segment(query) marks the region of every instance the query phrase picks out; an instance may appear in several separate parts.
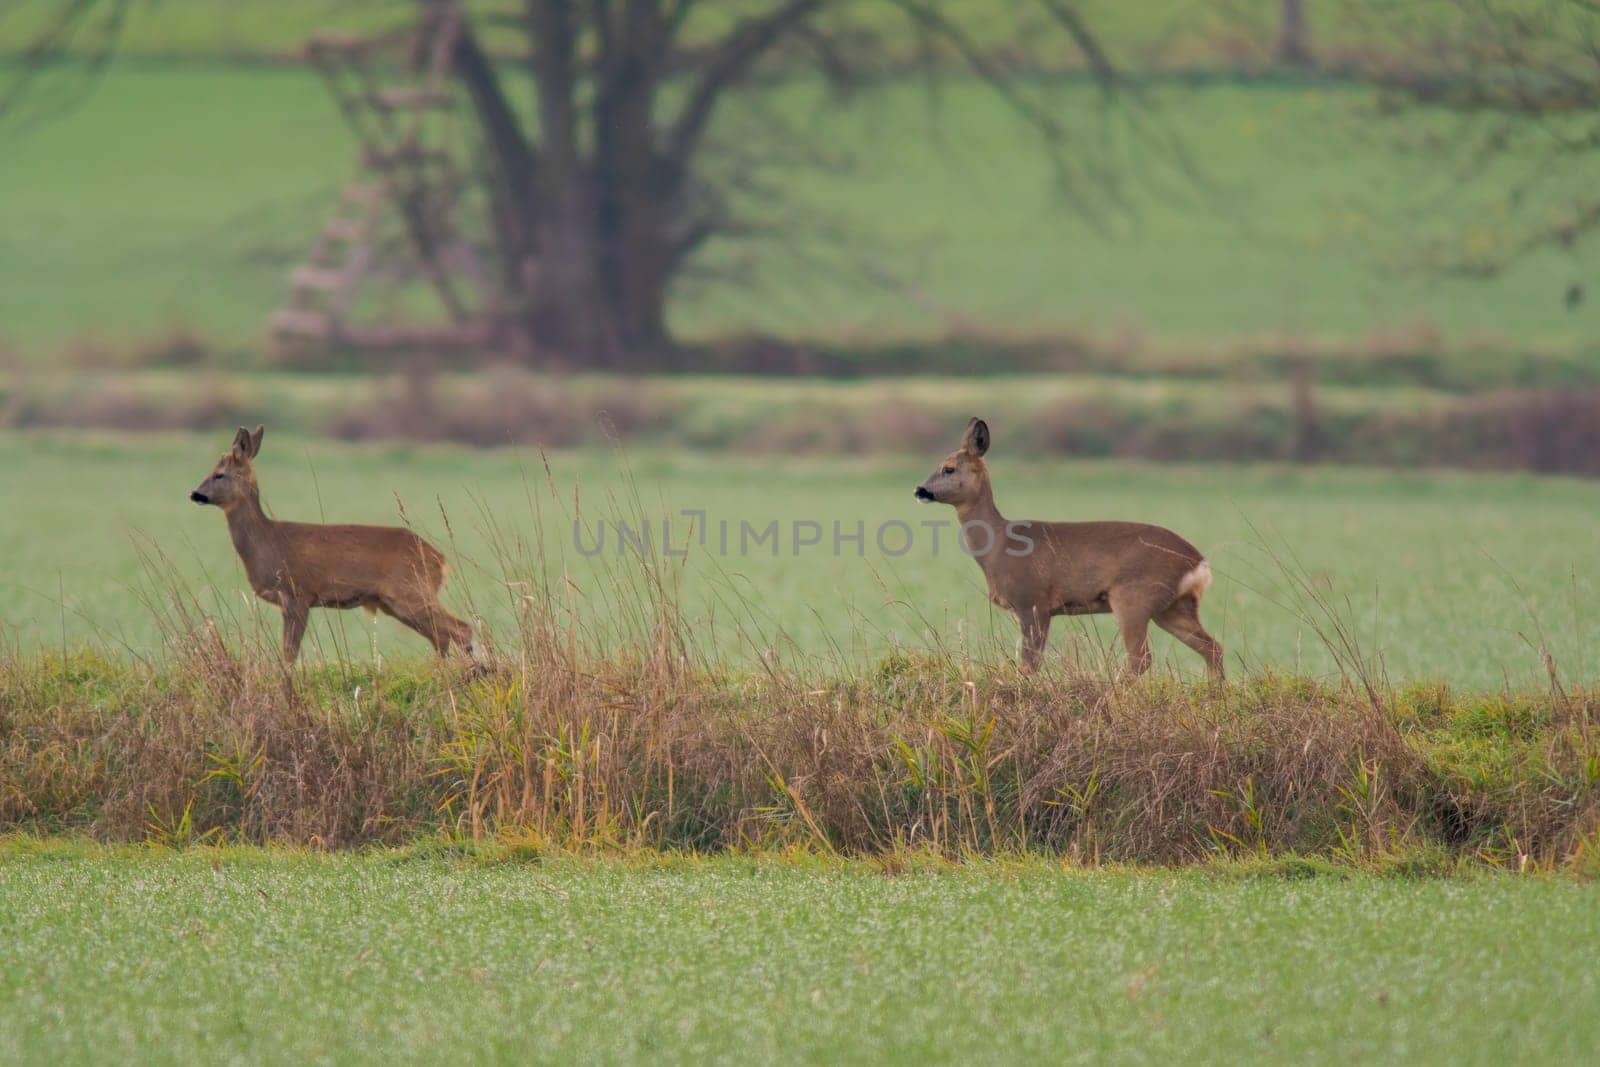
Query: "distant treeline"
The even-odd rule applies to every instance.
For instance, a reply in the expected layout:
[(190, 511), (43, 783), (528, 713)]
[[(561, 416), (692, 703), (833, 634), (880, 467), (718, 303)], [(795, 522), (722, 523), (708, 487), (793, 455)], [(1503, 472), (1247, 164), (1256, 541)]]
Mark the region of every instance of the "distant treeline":
[[(1391, 364), (1261, 354), (1256, 375), (1167, 372), (1117, 376), (1106, 371), (954, 378), (881, 376), (829, 382), (793, 378), (565, 376), (498, 367), (471, 374), (442, 374), (415, 363), (407, 371), (380, 376), (218, 375), (164, 371), (60, 375), (18, 372), (0, 380), (0, 427), (214, 432), (220, 427), (266, 422), (289, 430), (347, 439), (452, 442), (482, 447), (517, 446), (577, 447), (616, 439), (640, 444), (762, 454), (936, 452), (974, 410), (1005, 411), (1011, 438), (1033, 454), (1147, 460), (1282, 461), (1501, 469), (1600, 475), (1600, 385), (1587, 380), (1579, 363), (1529, 361), (1525, 366), (1538, 384), (1461, 392), (1396, 383), (1359, 388), (1338, 383), (1344, 377), (1426, 374), (1426, 359)], [(793, 361), (774, 372), (793, 373), (801, 367)]]

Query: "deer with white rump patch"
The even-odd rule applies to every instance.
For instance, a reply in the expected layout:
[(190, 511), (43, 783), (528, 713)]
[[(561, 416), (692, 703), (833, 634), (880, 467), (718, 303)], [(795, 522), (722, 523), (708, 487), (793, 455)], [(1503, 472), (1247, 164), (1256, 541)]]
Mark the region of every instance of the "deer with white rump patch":
[(334, 525), (276, 521), (264, 513), (252, 463), (260, 449), (265, 428), (258, 426), (253, 433), (240, 427), (230, 451), (223, 454), (210, 474), (189, 495), (196, 504), (218, 506), (225, 513), (231, 537), (254, 593), (282, 609), (282, 653), (287, 664), (296, 661), (312, 607), (382, 611), (428, 639), (442, 656), (454, 645), (476, 659), (471, 626), (444, 609), (438, 598), (448, 567), (441, 551), (406, 528), (365, 525)]
[(1201, 625), (1197, 607), (1212, 578), (1210, 564), (1191, 543), (1164, 527), (1130, 522), (1063, 522), (1007, 521), (997, 509), (984, 457), (990, 446), (990, 433), (985, 421), (971, 418), (959, 446), (914, 493), (919, 500), (954, 505), (962, 528), (963, 543), (982, 568), (993, 603), (1016, 614), (1022, 631), (1021, 660), (1024, 670), (1034, 671), (1042, 659), (1054, 615), (1114, 614), (1126, 648), (1129, 670), (1138, 675), (1150, 666), (1148, 627), (1152, 621), (1203, 657), (1212, 676), (1224, 677), (1223, 648)]

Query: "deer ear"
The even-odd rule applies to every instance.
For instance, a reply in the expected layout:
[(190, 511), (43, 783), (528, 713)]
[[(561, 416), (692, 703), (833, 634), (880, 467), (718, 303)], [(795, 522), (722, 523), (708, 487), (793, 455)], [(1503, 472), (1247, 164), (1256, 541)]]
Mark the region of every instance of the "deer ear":
[(981, 457), (988, 451), (990, 443), (990, 431), (985, 421), (975, 417), (970, 420), (962, 439), (962, 448), (975, 456)]
[(247, 459), (251, 457), (251, 439), (249, 431), (241, 426), (236, 433), (232, 446), (232, 451), (241, 458)]
[(264, 426), (259, 424), (256, 428), (249, 436), (249, 445), (248, 454), (251, 459), (255, 458), (259, 453), (264, 433)]

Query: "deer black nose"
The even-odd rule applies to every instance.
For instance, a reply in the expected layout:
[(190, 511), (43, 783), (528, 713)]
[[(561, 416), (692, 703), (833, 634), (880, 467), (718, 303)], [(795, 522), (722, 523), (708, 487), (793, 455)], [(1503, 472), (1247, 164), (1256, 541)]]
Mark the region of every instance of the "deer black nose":
[(914, 493), (915, 498), (922, 501), (931, 502), (936, 501), (936, 497), (923, 486), (918, 486)]
[(207, 504), (211, 501), (203, 494), (197, 490), (190, 493), (189, 498), (192, 502), (199, 504)]

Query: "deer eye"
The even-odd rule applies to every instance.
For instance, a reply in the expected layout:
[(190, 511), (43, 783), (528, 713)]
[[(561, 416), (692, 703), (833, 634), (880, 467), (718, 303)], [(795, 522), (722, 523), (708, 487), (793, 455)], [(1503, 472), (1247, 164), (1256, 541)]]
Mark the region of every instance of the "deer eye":
[(954, 474), (957, 469), (952, 466), (947, 466), (941, 469), (941, 474), (947, 475)]
[(222, 472), (213, 473), (212, 480), (217, 481), (224, 480), (226, 476)]

